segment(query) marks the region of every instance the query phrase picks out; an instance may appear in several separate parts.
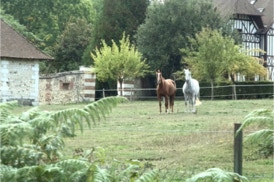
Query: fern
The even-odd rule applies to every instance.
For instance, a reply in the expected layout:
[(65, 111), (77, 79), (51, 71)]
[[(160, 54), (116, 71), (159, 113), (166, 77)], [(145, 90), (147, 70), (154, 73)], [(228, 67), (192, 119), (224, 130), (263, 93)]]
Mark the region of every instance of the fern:
[(256, 124), (260, 126), (264, 126), (266, 128), (250, 134), (245, 137), (245, 142), (258, 145), (260, 153), (263, 153), (265, 157), (267, 157), (273, 154), (274, 140), (274, 131), (273, 126), (274, 114), (274, 110), (260, 109), (250, 113), (245, 117), (241, 127), (240, 127), (236, 133), (236, 135), (242, 130), (252, 124)]
[(1, 145), (4, 146), (10, 145), (13, 146), (18, 145), (22, 145), (23, 140), (27, 137), (31, 135), (33, 131), (33, 128), (27, 123), (23, 122), (11, 123), (6, 122), (0, 124), (1, 141)]
[(195, 175), (185, 181), (188, 182), (205, 182), (203, 181), (212, 182), (246, 182), (244, 181), (248, 182), (248, 180), (247, 178), (236, 173), (231, 172), (227, 172), (222, 170), (218, 168), (210, 168), (204, 172), (198, 173), (200, 174)]
[(47, 157), (50, 161), (54, 161), (55, 160), (61, 156), (62, 156), (60, 152), (59, 151), (64, 148), (65, 144), (62, 137), (58, 135), (45, 135), (39, 139), (37, 144), (39, 145), (41, 149), (47, 156)]
[(12, 117), (11, 112), (11, 110), (18, 106), (17, 102), (15, 101), (10, 102), (0, 103), (0, 123), (8, 122), (9, 121), (8, 118), (11, 117)]
[(1, 154), (1, 160), (2, 164), (9, 165), (15, 167), (20, 167), (28, 165), (35, 165), (42, 161), (44, 155), (43, 152), (39, 151), (39, 148), (27, 146), (21, 146), (23, 147), (17, 146), (4, 146), (0, 148)]
[(91, 168), (90, 166), (88, 175), (87, 182), (100, 182), (104, 181), (105, 182), (109, 182), (113, 181), (110, 179), (112, 178), (110, 174), (108, 173), (106, 169), (103, 169), (96, 165), (91, 165)]
[[(64, 137), (74, 137), (76, 129), (80, 129), (82, 133), (84, 130), (85, 122), (90, 129), (92, 123), (95, 123), (106, 117), (106, 114), (110, 113), (111, 109), (119, 103), (126, 101), (128, 100), (124, 97), (107, 97), (98, 101), (91, 103), (80, 109), (71, 108), (59, 111), (42, 111), (37, 108), (33, 108), (19, 115), (15, 115), (10, 112), (13, 108), (17, 106), (16, 102), (6, 103), (0, 103), (0, 121), (1, 142), (2, 146), (0, 150), (1, 154), (1, 161), (2, 165), (0, 166), (1, 174), (1, 181), (85, 181), (91, 177), (91, 165), (86, 158), (85, 160), (70, 160), (60, 161), (61, 151), (64, 147)], [(106, 169), (94, 168), (93, 174), (97, 177), (91, 179), (108, 179)], [(99, 156), (100, 150), (96, 155), (100, 157), (97, 163), (103, 162), (104, 155)], [(22, 144), (28, 141), (31, 143)], [(104, 173), (107, 175), (104, 178)], [(55, 162), (55, 164), (50, 163)]]
[(147, 182), (158, 181), (158, 172), (154, 170), (147, 172), (141, 175), (136, 181), (137, 182)]
[(241, 128), (238, 129), (241, 130), (252, 124), (257, 124), (261, 126), (273, 127), (274, 113), (274, 111), (265, 109), (258, 109), (260, 110), (256, 110), (250, 113), (246, 116), (245, 117), (242, 124)]
[(95, 102), (93, 102), (89, 104), (82, 109), (68, 109), (52, 113), (51, 117), (53, 122), (55, 123), (57, 128), (60, 129), (64, 128), (65, 129), (67, 125), (72, 130), (66, 130), (66, 132), (62, 132), (62, 130), (58, 130), (64, 134), (66, 133), (72, 136), (74, 136), (74, 132), (75, 126), (79, 126), (79, 127), (82, 133), (83, 131), (83, 122), (87, 123), (89, 128), (91, 125), (91, 120), (95, 123), (101, 119), (106, 117), (104, 116), (110, 112), (112, 107), (116, 106), (117, 104), (128, 100), (124, 97), (107, 97)]

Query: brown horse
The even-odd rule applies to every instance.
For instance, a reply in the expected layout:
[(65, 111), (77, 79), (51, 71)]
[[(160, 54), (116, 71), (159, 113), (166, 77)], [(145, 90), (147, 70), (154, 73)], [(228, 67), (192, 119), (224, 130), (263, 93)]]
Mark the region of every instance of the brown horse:
[(168, 105), (173, 113), (174, 100), (176, 92), (176, 85), (174, 81), (170, 79), (164, 79), (166, 78), (162, 77), (162, 73), (159, 71), (156, 72), (157, 82), (157, 87), (156, 92), (157, 90), (157, 96), (159, 103), (159, 110), (161, 114), (161, 105), (162, 95), (165, 99), (165, 113), (166, 111), (167, 113), (168, 107)]

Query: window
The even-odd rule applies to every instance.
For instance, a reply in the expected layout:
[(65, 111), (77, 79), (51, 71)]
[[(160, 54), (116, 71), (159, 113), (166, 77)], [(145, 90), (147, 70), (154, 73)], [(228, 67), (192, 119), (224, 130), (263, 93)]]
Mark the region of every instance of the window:
[(70, 83), (61, 83), (61, 89), (64, 90), (69, 90), (70, 88)]

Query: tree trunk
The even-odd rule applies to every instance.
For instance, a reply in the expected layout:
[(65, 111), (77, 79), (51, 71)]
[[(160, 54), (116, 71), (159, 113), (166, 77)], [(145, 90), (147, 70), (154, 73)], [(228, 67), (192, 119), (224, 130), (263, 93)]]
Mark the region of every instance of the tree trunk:
[(232, 100), (237, 100), (236, 86), (235, 80), (233, 75), (231, 73), (230, 75), (231, 81), (233, 82), (232, 89)]
[(120, 90), (119, 88), (120, 93), (120, 96), (123, 96), (123, 88), (122, 90), (123, 79), (121, 77), (119, 80), (118, 78), (119, 86)]
[(214, 82), (215, 81), (211, 80), (211, 100), (215, 99), (214, 98)]
[(237, 100), (236, 88), (236, 84), (233, 84), (232, 87), (232, 98), (233, 100)]

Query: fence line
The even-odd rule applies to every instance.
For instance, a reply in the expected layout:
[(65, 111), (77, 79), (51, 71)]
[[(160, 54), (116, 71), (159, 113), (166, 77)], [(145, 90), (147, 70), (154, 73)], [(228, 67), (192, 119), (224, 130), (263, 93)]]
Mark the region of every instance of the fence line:
[[(84, 128), (83, 131), (89, 131), (95, 130), (98, 131), (98, 130), (103, 131), (115, 131), (120, 132), (118, 131), (139, 132), (155, 132), (168, 133), (172, 133), (176, 134), (181, 133), (200, 133), (198, 134), (205, 133), (216, 133), (216, 134), (220, 133), (233, 134), (233, 130), (172, 130), (154, 129), (138, 129), (134, 128), (130, 129), (131, 128), (123, 129), (112, 128), (108, 128), (102, 127), (102, 128), (94, 126), (95, 127), (89, 128)], [(254, 132), (257, 130), (244, 130), (246, 135)], [(81, 129), (77, 129), (76, 131), (80, 132), (82, 131)]]
[[(274, 84), (259, 84), (257, 85), (236, 85), (234, 86), (239, 87), (237, 86), (242, 87), (255, 87), (253, 86), (258, 87), (269, 86), (273, 86), (274, 88)], [(156, 90), (156, 86), (155, 88), (131, 88), (130, 90), (140, 91), (145, 90), (149, 91), (152, 90)], [(234, 85), (224, 85), (226, 86), (213, 86), (214, 89), (215, 88), (222, 88), (233, 87)], [(103, 89), (101, 90), (96, 90), (99, 91), (117, 91), (117, 89)], [(200, 89), (205, 89), (212, 88), (212, 87), (200, 87)], [(183, 88), (176, 88), (176, 90), (180, 90)]]
[[(213, 86), (214, 92), (213, 98), (217, 99), (219, 98), (223, 98), (227, 99), (229, 98), (233, 99), (235, 95), (232, 90), (233, 90), (233, 86), (235, 88), (243, 87), (250, 88), (268, 87), (272, 85), (274, 89), (274, 84), (259, 84), (253, 85), (249, 84), (251, 85), (233, 85), (217, 86)], [(130, 100), (135, 99), (154, 99), (156, 96), (156, 88), (131, 88), (123, 90), (130, 94), (124, 96), (131, 98), (130, 99)], [(273, 97), (274, 93), (272, 92), (255, 92), (257, 91), (253, 89), (248, 93), (242, 93), (238, 91), (237, 92), (237, 97), (246, 97), (260, 97), (258, 98), (265, 97)], [(97, 93), (102, 93), (101, 97), (118, 95), (117, 94), (117, 89), (104, 89), (100, 90), (96, 90)], [(203, 90), (210, 89), (212, 88), (210, 87), (205, 86), (207, 87), (200, 87), (200, 99), (205, 99), (212, 98), (211, 94), (209, 93), (210, 91), (203, 92), (205, 91)], [(182, 99), (181, 98), (183, 97), (182, 88), (176, 88), (177, 92), (176, 98)], [(227, 94), (220, 94), (224, 91), (217, 89), (225, 89), (227, 88), (231, 88), (231, 93)], [(99, 99), (101, 98), (97, 98), (95, 99)]]

